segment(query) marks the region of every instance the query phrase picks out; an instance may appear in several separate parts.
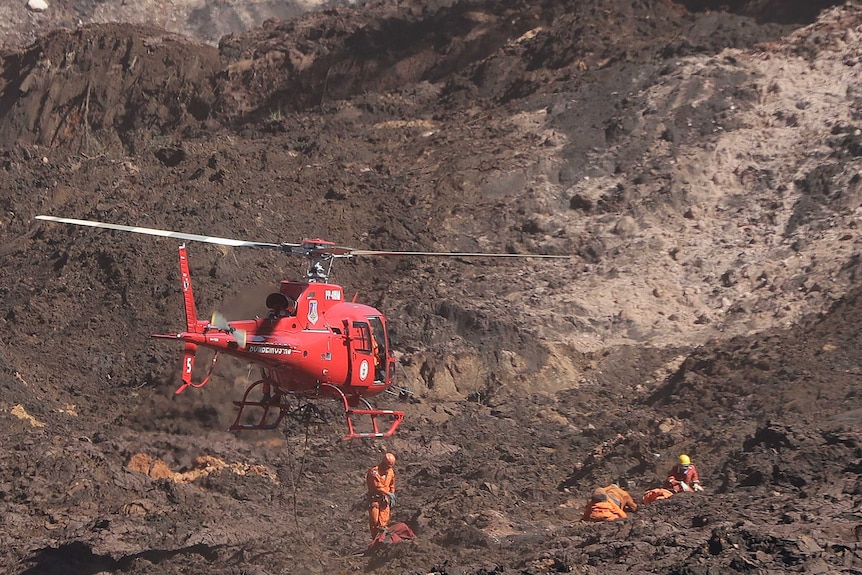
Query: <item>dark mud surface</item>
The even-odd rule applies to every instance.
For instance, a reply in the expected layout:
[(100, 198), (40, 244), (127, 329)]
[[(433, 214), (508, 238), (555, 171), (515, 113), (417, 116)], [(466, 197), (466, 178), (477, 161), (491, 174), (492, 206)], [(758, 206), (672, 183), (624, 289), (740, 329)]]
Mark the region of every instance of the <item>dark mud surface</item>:
[[(859, 291), (860, 106), (859, 6), (823, 2), (513, 1), (484, 2), (380, 2), (325, 10), (224, 37), (217, 47), (152, 28), (114, 23), (57, 30), (0, 61), (0, 238), (2, 310), (0, 317), (0, 571), (21, 574), (244, 574), (373, 572), (409, 574), (668, 573), (862, 573), (862, 295)], [(569, 254), (568, 261), (360, 258), (339, 263), (332, 279), (386, 314), (399, 361), (399, 383), (413, 390), (413, 402), (384, 399), (377, 406), (404, 408), (407, 419), (389, 440), (346, 440), (336, 404), (321, 404), (328, 422), (309, 426), (294, 421), (273, 432), (227, 434), (235, 400), (253, 376), (247, 365), (221, 359), (212, 383), (177, 396), (181, 349), (148, 335), (182, 330), (182, 300), (174, 240), (35, 222), (38, 213), (269, 242), (318, 237), (365, 249)], [(280, 279), (301, 275), (301, 263), (269, 252), (193, 244), (189, 250), (199, 312), (221, 310), (232, 320), (265, 313), (264, 297)], [(613, 523), (582, 524), (583, 506), (594, 487), (624, 478), (635, 497), (658, 485), (680, 452), (695, 461), (707, 491), (660, 501)], [(398, 502), (392, 517), (413, 527), (418, 539), (368, 554), (363, 475), (385, 450), (398, 454)], [(713, 207), (704, 180), (734, 193)], [(833, 65), (840, 89), (812, 77)], [(809, 75), (785, 77), (798, 65)]]

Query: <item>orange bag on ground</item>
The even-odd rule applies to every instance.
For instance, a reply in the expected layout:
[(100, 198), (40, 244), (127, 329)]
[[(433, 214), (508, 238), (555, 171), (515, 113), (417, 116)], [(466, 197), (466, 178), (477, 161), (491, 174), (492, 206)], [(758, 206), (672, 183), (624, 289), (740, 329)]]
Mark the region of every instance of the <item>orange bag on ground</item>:
[(670, 498), (675, 494), (671, 491), (666, 489), (660, 488), (656, 488), (650, 490), (645, 493), (642, 500), (644, 505), (646, 505), (656, 501)]

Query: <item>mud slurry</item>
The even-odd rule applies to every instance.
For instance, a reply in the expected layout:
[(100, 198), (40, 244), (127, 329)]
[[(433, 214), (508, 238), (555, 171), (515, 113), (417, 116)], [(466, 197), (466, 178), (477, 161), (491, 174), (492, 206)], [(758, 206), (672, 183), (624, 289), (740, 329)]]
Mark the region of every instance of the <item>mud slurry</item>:
[[(860, 571), (860, 490), (859, 293), (855, 187), (841, 185), (858, 167), (852, 104), (838, 95), (856, 90), (852, 41), (862, 20), (858, 7), (807, 4), (733, 3), (726, 9), (701, 2), (378, 3), (332, 8), (223, 38), (218, 47), (142, 26), (107, 24), (54, 32), (2, 59), (0, 145), (2, 292), (0, 514), (3, 570), (13, 573), (465, 573), (854, 573)], [(319, 237), (368, 249), (568, 253), (572, 263), (382, 260), (343, 262), (334, 279), (387, 314), (402, 383), (412, 388), (416, 402), (381, 401), (408, 413), (396, 436), (383, 441), (342, 441), (344, 425), (335, 405), (321, 405), (325, 421), (309, 427), (292, 420), (277, 432), (228, 434), (235, 400), (255, 373), (240, 363), (220, 360), (214, 382), (176, 396), (180, 350), (147, 336), (182, 328), (176, 246), (161, 239), (33, 223), (40, 212), (267, 242)], [(222, 310), (232, 319), (260, 314), (271, 285), (302, 271), (274, 254), (189, 246), (199, 312)], [(659, 483), (680, 452), (697, 463), (707, 493), (661, 500), (613, 524), (585, 524), (579, 520), (593, 487), (624, 479), (636, 498)], [(398, 454), (398, 502), (392, 518), (412, 526), (419, 539), (368, 555), (364, 473), (387, 450)], [(781, 100), (792, 89), (776, 76), (769, 91), (753, 67), (780, 60), (814, 73), (839, 61), (847, 90)], [(719, 211), (698, 175), (742, 154), (751, 169), (715, 169)], [(742, 148), (754, 128), (771, 149)], [(821, 108), (842, 119), (838, 126), (811, 116)], [(739, 147), (725, 153), (729, 133)]]

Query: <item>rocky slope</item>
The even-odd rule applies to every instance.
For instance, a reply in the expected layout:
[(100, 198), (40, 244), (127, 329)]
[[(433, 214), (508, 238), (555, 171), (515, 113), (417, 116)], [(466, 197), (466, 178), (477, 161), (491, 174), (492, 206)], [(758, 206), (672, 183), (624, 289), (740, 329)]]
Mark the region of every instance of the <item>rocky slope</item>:
[[(383, 573), (857, 572), (861, 567), (859, 329), (859, 40), (862, 6), (836, 3), (572, 2), (379, 2), (329, 8), (212, 39), (180, 28), (108, 22), (53, 31), (5, 54), (0, 78), (3, 293), (0, 416), (6, 431), (0, 469), (4, 570), (17, 573), (308, 573), (373, 571)], [(566, 253), (572, 260), (361, 259), (337, 267), (334, 279), (387, 314), (403, 383), (415, 393), (403, 426), (392, 440), (343, 442), (335, 406), (323, 406), (330, 423), (310, 428), (293, 422), (270, 434), (226, 434), (235, 399), (253, 375), (245, 364), (220, 362), (214, 382), (176, 397), (178, 349), (147, 337), (183, 325), (173, 241), (35, 223), (40, 212), (273, 243), (317, 237), (369, 249)], [(233, 318), (254, 316), (275, 281), (301, 273), (294, 262), (269, 254), (194, 244), (189, 250), (199, 310), (220, 309)], [(578, 520), (593, 487), (624, 477), (636, 496), (657, 484), (680, 451), (693, 455), (708, 493), (656, 503), (620, 522), (588, 526)], [(385, 449), (400, 455), (397, 519), (415, 527), (418, 540), (367, 556), (362, 476)]]

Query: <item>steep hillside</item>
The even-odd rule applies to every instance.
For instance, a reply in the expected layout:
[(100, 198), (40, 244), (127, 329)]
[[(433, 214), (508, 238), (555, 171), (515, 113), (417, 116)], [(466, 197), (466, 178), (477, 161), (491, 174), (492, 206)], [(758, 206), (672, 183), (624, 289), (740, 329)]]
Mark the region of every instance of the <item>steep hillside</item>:
[[(236, 30), (217, 41), (172, 27), (110, 21), (55, 30), (7, 53), (0, 63), (0, 158), (3, 327), (0, 345), (0, 419), (6, 432), (0, 467), (1, 566), (13, 573), (441, 573), (853, 573), (861, 569), (859, 352), (860, 62), (861, 5), (830, 2), (508, 1), (384, 2), (336, 6)], [(265, 242), (294, 242), (311, 237), (371, 250), (539, 253), (573, 256), (568, 260), (361, 257), (339, 262), (332, 279), (385, 313), (410, 402), (380, 401), (407, 411), (406, 421), (391, 440), (345, 442), (336, 402), (320, 405), (328, 421), (311, 427), (292, 420), (276, 432), (227, 434), (235, 399), (256, 375), (245, 363), (221, 359), (212, 382), (177, 396), (181, 349), (148, 336), (183, 329), (177, 241), (37, 222), (40, 213)], [(280, 279), (300, 276), (302, 263), (273, 252), (194, 243), (188, 247), (198, 309), (238, 319), (265, 313), (264, 297)], [(708, 491), (657, 503), (615, 523), (583, 524), (579, 517), (593, 487), (623, 478), (637, 497), (656, 484), (682, 451), (694, 457)], [(363, 473), (388, 449), (399, 454), (399, 496), (394, 518), (412, 525), (418, 540), (368, 555)]]

